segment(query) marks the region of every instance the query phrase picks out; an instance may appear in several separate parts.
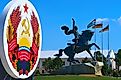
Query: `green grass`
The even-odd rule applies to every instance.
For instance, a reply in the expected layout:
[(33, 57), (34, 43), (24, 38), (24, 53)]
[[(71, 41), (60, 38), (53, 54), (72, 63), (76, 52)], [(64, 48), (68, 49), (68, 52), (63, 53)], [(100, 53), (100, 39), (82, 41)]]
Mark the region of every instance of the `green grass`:
[(111, 77), (104, 77), (106, 76), (100, 77), (91, 76), (89, 77), (90, 76), (86, 76), (72, 75), (56, 75), (58, 76), (54, 75), (56, 76), (37, 76), (36, 75), (35, 80), (121, 80), (121, 78)]

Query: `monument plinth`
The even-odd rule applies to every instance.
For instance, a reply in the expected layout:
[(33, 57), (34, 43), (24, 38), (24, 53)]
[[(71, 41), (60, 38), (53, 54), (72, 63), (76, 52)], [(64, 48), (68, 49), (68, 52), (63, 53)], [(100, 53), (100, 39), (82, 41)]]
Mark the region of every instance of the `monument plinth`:
[(93, 66), (91, 67), (93, 67), (95, 71), (95, 75), (98, 76), (102, 76), (102, 71), (101, 73), (102, 66), (104, 66), (103, 62), (96, 61), (92, 61), (94, 62), (91, 62)]
[(100, 62), (95, 61), (97, 62), (87, 63), (75, 64), (73, 65), (61, 67), (61, 68), (57, 70), (50, 73), (51, 74), (61, 75), (70, 74), (79, 74), (77, 75), (81, 74), (79, 75), (84, 74), (82, 75), (86, 74), (84, 75), (91, 74), (98, 76), (102, 76), (101, 70), (103, 65), (103, 64), (104, 63)]

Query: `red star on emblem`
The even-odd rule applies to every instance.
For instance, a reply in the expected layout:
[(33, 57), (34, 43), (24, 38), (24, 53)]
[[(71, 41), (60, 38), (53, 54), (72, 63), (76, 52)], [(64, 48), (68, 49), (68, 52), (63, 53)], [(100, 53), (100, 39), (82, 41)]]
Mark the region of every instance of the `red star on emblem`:
[(23, 5), (24, 9), (24, 14), (25, 12), (28, 13), (27, 9), (28, 10), (27, 4), (26, 3), (24, 7)]

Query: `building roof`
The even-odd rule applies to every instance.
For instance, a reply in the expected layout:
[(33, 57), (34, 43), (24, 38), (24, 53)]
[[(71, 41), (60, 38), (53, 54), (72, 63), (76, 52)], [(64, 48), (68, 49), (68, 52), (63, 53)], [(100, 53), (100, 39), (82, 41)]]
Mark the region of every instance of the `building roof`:
[[(55, 58), (55, 56), (54, 55), (59, 53), (57, 52), (59, 51), (55, 50), (50, 51), (52, 50), (48, 51), (41, 51), (40, 58), (49, 58), (47, 57)], [(91, 58), (91, 56), (85, 51), (82, 52), (77, 54), (75, 54), (75, 58), (83, 58), (88, 57), (86, 58)], [(106, 58), (108, 54), (108, 50), (103, 50), (103, 53)], [(68, 56), (66, 56), (63, 52), (63, 55), (59, 58), (68, 58)], [(92, 55), (94, 56), (94, 54), (95, 50), (91, 50)], [(101, 49), (100, 51), (102, 52)]]

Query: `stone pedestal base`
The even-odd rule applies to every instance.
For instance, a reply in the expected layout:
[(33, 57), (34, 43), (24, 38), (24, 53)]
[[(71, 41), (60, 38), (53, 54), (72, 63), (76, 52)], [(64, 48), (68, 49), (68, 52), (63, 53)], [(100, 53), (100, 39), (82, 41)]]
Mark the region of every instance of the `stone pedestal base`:
[(101, 70), (103, 65), (103, 62), (94, 61), (96, 62), (87, 63), (77, 64), (69, 66), (65, 66), (57, 70), (50, 73), (51, 74), (59, 75), (72, 74), (93, 74), (97, 76), (102, 76)]
[(95, 75), (98, 76), (102, 76), (101, 70), (103, 65), (104, 66), (103, 62), (101, 62), (95, 61), (97, 62), (93, 62), (93, 64), (95, 71)]

